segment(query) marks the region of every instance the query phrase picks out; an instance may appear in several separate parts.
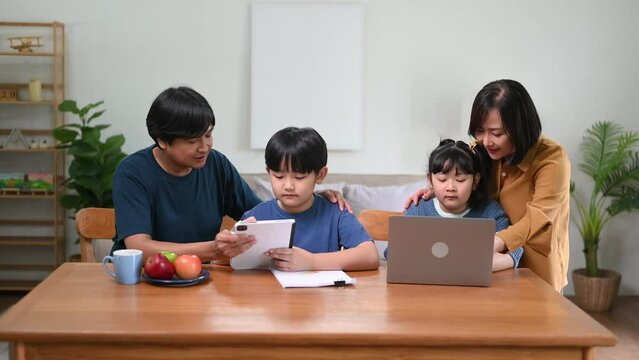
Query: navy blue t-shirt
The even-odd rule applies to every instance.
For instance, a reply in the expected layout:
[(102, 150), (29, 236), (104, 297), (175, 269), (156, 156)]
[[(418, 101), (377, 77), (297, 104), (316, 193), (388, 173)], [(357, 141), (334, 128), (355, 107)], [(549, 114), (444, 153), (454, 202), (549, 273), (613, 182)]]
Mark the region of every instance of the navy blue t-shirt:
[(355, 216), (347, 211), (340, 211), (338, 205), (330, 202), (322, 196), (314, 195), (314, 201), (311, 207), (304, 212), (293, 214), (287, 213), (278, 206), (277, 199), (265, 201), (244, 214), (243, 219), (253, 216), (258, 220), (295, 219), (294, 246), (304, 249), (312, 253), (323, 253), (339, 251), (342, 246), (347, 249), (353, 248), (366, 241), (371, 241), (371, 238)]
[(193, 169), (187, 176), (172, 176), (161, 168), (154, 158), (152, 152), (154, 145), (127, 156), (118, 166), (113, 181), (113, 197), (115, 206), (116, 226), (117, 232), (113, 249), (125, 248), (123, 239), (134, 234), (149, 234), (153, 240), (180, 243), (193, 243), (213, 240), (219, 231), (223, 217), (227, 215), (239, 220), (243, 213), (261, 202), (228, 159), (218, 151), (212, 149), (202, 169)]

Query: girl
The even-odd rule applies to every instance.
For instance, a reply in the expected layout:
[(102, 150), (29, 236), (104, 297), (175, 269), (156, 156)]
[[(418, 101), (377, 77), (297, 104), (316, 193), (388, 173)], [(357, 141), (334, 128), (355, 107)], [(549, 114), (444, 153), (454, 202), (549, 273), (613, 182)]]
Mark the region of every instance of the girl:
[[(474, 143), (470, 146), (460, 140), (456, 142), (450, 139), (445, 139), (440, 142), (438, 147), (430, 154), (427, 178), (432, 187), (435, 197), (411, 206), (405, 211), (403, 215), (424, 216), (487, 218), (496, 219), (496, 231), (500, 231), (508, 227), (509, 221), (504, 211), (498, 202), (488, 199), (486, 185), (485, 166), (482, 166), (481, 156)], [(517, 267), (524, 249), (520, 247), (511, 252), (494, 252), (492, 270), (497, 271)]]

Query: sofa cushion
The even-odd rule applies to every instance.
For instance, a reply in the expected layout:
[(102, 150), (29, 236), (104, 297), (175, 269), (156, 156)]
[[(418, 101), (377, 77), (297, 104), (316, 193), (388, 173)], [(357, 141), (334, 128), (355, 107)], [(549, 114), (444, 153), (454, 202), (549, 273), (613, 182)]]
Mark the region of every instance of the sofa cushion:
[[(270, 181), (255, 177), (253, 180), (253, 189), (258, 197), (259, 197), (263, 200), (269, 200), (274, 198)], [(335, 190), (344, 193), (344, 188), (346, 184), (343, 182), (338, 182), (336, 183), (325, 183), (319, 184), (315, 186), (315, 191), (327, 189)]]
[(364, 209), (375, 209), (391, 211), (403, 211), (404, 204), (408, 197), (415, 193), (418, 189), (426, 186), (425, 180), (393, 186), (368, 186), (360, 184), (347, 184), (344, 188), (343, 196), (350, 202), (354, 214), (357, 215)]

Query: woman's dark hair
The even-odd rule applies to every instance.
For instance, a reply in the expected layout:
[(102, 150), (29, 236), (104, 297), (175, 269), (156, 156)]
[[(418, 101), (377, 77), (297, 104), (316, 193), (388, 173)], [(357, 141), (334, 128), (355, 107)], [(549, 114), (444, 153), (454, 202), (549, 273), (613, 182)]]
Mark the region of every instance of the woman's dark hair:
[(537, 142), (541, 134), (542, 126), (535, 106), (528, 92), (518, 81), (504, 79), (491, 82), (483, 87), (477, 95), (472, 106), (470, 122), (468, 130), (468, 135), (475, 136), (478, 128), (482, 127), (488, 113), (494, 109), (499, 112), (504, 130), (508, 136), (515, 149), (510, 164), (515, 165), (521, 162), (530, 148)]
[(486, 155), (482, 147), (478, 146), (473, 149), (467, 144), (461, 141), (455, 141), (451, 139), (445, 139), (439, 142), (438, 147), (431, 152), (429, 159), (428, 172), (432, 175), (439, 173), (446, 173), (455, 168), (456, 172), (471, 175), (480, 175), (479, 182), (472, 192), (468, 202), (469, 207), (473, 208), (481, 205), (488, 199), (487, 178), (489, 171), (490, 162), (486, 161)]
[(325, 142), (318, 132), (311, 128), (307, 128), (287, 127), (277, 132), (271, 137), (266, 146), (265, 153), (265, 159), (266, 165), (270, 170), (278, 172), (292, 170), (292, 172), (302, 173), (306, 174), (312, 172), (318, 173), (327, 163), (327, 147)]
[(170, 144), (175, 138), (183, 138), (188, 139), (200, 137), (208, 130), (209, 126), (214, 127), (215, 123), (215, 119), (213, 111), (211, 107), (204, 97), (194, 90), (188, 87), (178, 87), (165, 89), (154, 101), (147, 116), (146, 123), (149, 134), (157, 144), (159, 139), (164, 141)]

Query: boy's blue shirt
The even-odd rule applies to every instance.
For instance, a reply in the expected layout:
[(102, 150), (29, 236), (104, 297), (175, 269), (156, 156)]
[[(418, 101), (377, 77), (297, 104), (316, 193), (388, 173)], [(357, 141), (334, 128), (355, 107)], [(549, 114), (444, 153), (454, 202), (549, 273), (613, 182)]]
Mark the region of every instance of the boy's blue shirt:
[(314, 201), (311, 207), (302, 213), (290, 214), (281, 209), (276, 199), (263, 202), (245, 213), (241, 219), (245, 219), (252, 216), (259, 220), (295, 219), (296, 223), (293, 245), (313, 253), (323, 253), (339, 251), (342, 246), (347, 249), (353, 248), (366, 241), (371, 241), (370, 237), (354, 215), (346, 211), (340, 211), (338, 205), (330, 202), (323, 197), (314, 194)]

